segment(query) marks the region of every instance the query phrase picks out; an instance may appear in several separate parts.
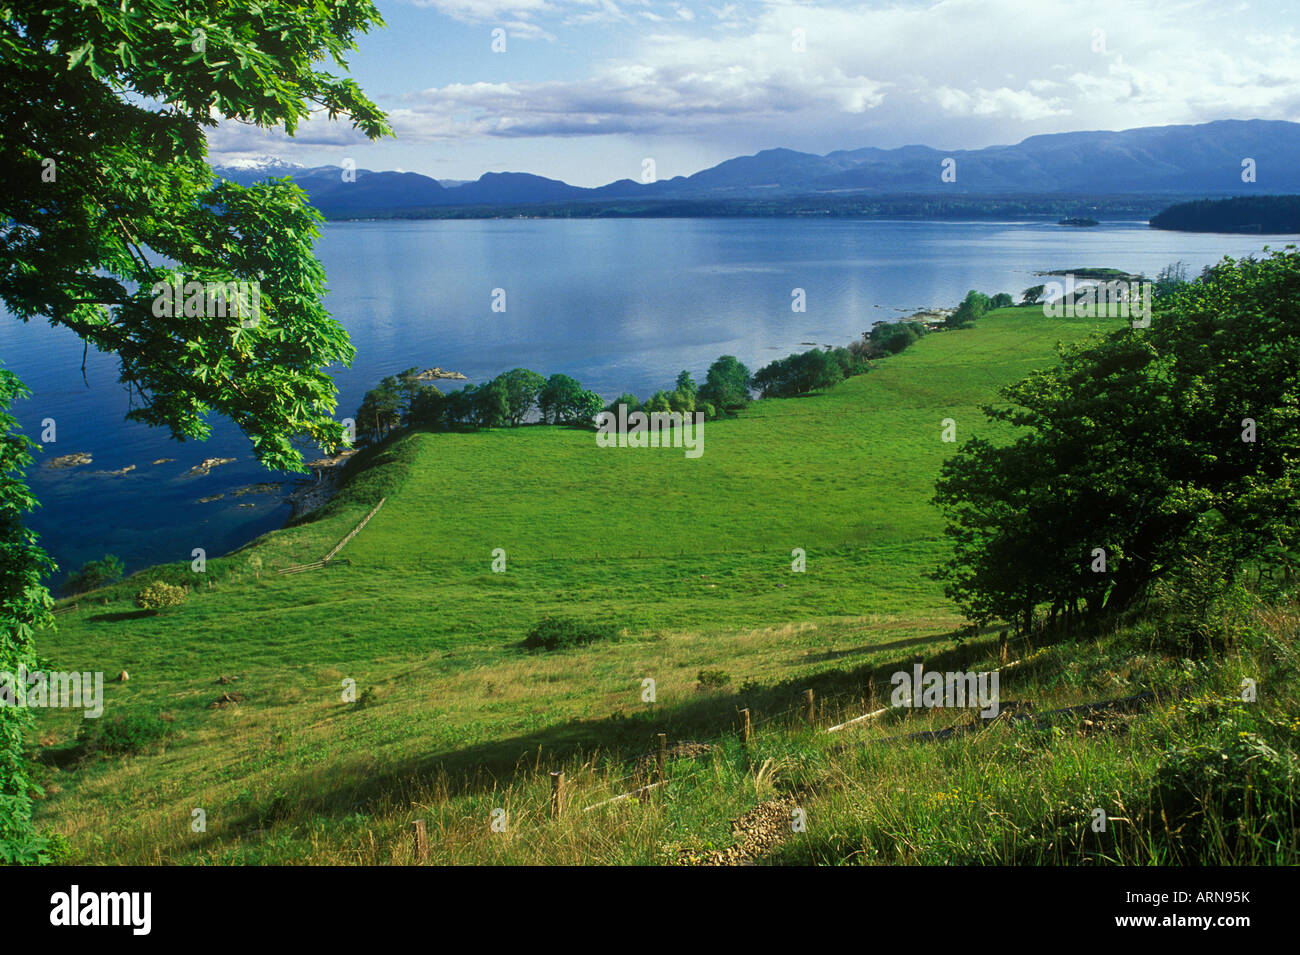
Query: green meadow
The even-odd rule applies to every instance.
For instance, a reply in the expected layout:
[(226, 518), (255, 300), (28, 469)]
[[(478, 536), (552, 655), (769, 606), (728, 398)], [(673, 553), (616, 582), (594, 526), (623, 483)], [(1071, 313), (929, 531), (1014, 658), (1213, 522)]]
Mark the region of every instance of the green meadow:
[[(929, 574), (947, 553), (939, 513), (930, 501), (940, 464), (957, 446), (941, 439), (945, 418), (955, 422), (957, 439), (998, 435), (978, 409), (1002, 386), (1054, 361), (1057, 346), (1118, 325), (1118, 320), (1048, 319), (1035, 307), (991, 311), (973, 328), (936, 333), (822, 395), (755, 402), (739, 416), (704, 425), (704, 455), (690, 460), (681, 449), (598, 449), (592, 432), (551, 426), (399, 436), (349, 462), (344, 489), (321, 511), (192, 572), (188, 564), (156, 568), (78, 600), (40, 640), (41, 655), (60, 670), (128, 671), (129, 681), (107, 683), (105, 720), (132, 718), (140, 739), (109, 752), (72, 712), (41, 712), (34, 744), (40, 764), (37, 822), (63, 837), (73, 863), (412, 862), (411, 820), (428, 821), (431, 862), (703, 862), (739, 839), (731, 824), (752, 809), (800, 800), (811, 820), (807, 833), (761, 852), (770, 862), (1072, 861), (1087, 851), (1126, 861), (1169, 861), (1154, 839), (1067, 846), (1052, 837), (1051, 820), (1127, 794), (1145, 794), (1168, 742), (1180, 732), (1215, 732), (1237, 666), (1293, 667), (1295, 654), (1243, 646), (1224, 670), (1189, 673), (1139, 626), (1072, 649), (1019, 648), (1035, 657), (1007, 683), (1049, 707), (1165, 686), (1198, 691), (1203, 710), (1159, 706), (1142, 738), (1002, 728), (946, 744), (833, 748), (840, 736), (812, 731), (790, 714), (805, 687), (816, 689), (821, 727), (874, 705), (870, 680), (908, 660), (971, 664), (992, 659), (994, 633), (972, 636)], [(576, 617), (617, 631), (618, 640), (548, 654), (523, 649), (526, 632), (545, 615)], [(639, 756), (659, 734), (712, 747), (676, 754), (656, 795), (585, 813), (579, 808), (648, 779)], [(185, 605), (155, 615), (136, 610), (132, 595), (154, 577), (191, 586)], [(894, 714), (854, 731), (856, 742), (941, 725), (940, 716)], [(281, 576), (276, 569), (321, 558), (384, 497), (385, 504), (328, 568)], [(574, 810), (552, 819), (547, 771), (566, 769)], [(1288, 851), (1261, 838), (1220, 856), (1274, 862)], [(733, 735), (740, 706), (762, 721), (747, 752)], [(988, 826), (969, 794), (985, 792), (1008, 825)], [(1293, 617), (1261, 623), (1261, 633), (1294, 634)], [(503, 832), (489, 828), (494, 808), (509, 820)], [(700, 670), (723, 671), (712, 687), (700, 684)], [(1273, 700), (1283, 726), (1294, 700)], [(361, 703), (344, 701), (345, 683), (354, 680)], [(792, 571), (795, 548), (806, 553), (806, 571)], [(204, 832), (191, 826), (195, 808), (205, 811)]]

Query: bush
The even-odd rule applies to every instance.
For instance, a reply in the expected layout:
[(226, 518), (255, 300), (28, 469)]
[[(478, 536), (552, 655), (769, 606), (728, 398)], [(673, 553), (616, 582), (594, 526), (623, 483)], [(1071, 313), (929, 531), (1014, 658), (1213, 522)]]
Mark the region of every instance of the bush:
[(864, 333), (862, 338), (854, 341), (848, 345), (848, 350), (860, 367), (860, 370), (865, 370), (870, 361), (881, 356), (882, 351), (870, 338), (870, 333)]
[(869, 343), (879, 354), (895, 354), (899, 353), (916, 341), (926, 333), (925, 326), (916, 322), (894, 322), (875, 325), (869, 334)]
[(579, 646), (599, 641), (614, 641), (618, 639), (616, 631), (609, 627), (582, 622), (569, 618), (557, 618), (548, 616), (539, 621), (530, 631), (523, 644), (530, 649), (556, 650)]
[(100, 752), (108, 754), (136, 753), (166, 736), (170, 730), (167, 723), (158, 716), (147, 716), (143, 714), (124, 714), (83, 720), (77, 738), (88, 752)]
[(187, 595), (185, 588), (160, 581), (155, 581), (138, 592), (135, 597), (135, 603), (138, 607), (156, 612), (161, 610), (179, 606), (185, 602)]
[[(1292, 753), (1278, 751), (1254, 732), (1225, 732), (1222, 740), (1173, 748), (1162, 761), (1152, 792), (1153, 807), (1165, 821), (1164, 828), (1176, 835), (1175, 852), (1183, 857), (1169, 860), (1176, 864), (1201, 863), (1220, 860), (1229, 850), (1248, 860), (1268, 859), (1278, 847), (1291, 842), (1300, 805), (1300, 770)], [(1235, 730), (1230, 721), (1223, 729)]]
[(1154, 603), (1161, 609), (1155, 646), (1165, 652), (1196, 657), (1220, 653), (1246, 632), (1242, 622), (1247, 618), (1251, 600), (1244, 586), (1231, 580), (1228, 569), (1232, 563), (1220, 555), (1213, 555), (1207, 547), (1208, 558), (1192, 554), (1172, 566), (1164, 579), (1157, 581), (1151, 590)]
[(722, 670), (718, 669), (706, 669), (699, 671), (697, 678), (701, 687), (713, 689), (718, 689), (727, 686), (730, 682), (729, 674)]

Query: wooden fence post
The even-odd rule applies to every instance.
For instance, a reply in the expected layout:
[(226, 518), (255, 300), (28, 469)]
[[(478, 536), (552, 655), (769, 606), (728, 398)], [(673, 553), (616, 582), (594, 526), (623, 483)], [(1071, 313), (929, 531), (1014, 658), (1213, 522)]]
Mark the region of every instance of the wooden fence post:
[(554, 771), (550, 773), (551, 783), (551, 812), (553, 817), (558, 817), (563, 814), (565, 806), (564, 771)]
[(999, 661), (1004, 664), (1008, 661), (1008, 630), (1002, 630), (999, 634)]
[(660, 782), (664, 781), (665, 775), (666, 747), (666, 733), (659, 733), (657, 736), (657, 752), (656, 756), (657, 772), (657, 777)]
[(804, 692), (806, 715), (806, 721), (811, 725), (815, 724), (816, 720), (815, 705), (815, 695), (813, 689), (806, 689)]
[(743, 746), (748, 747), (751, 735), (751, 722), (749, 709), (745, 708), (740, 711), (741, 719), (741, 738)]
[(424, 819), (418, 819), (413, 821), (414, 840), (415, 848), (415, 854), (418, 861), (426, 861), (428, 854), (428, 847), (426, 823)]

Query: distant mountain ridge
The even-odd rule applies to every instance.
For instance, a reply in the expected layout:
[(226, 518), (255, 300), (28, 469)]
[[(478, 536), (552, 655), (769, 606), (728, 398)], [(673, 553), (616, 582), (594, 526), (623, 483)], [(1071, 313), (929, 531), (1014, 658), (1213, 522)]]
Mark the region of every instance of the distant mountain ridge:
[[(359, 170), (350, 179), (339, 166), (307, 168), (274, 160), (252, 161), (216, 168), (219, 175), (244, 184), (271, 176), (288, 176), (300, 185), (323, 214), (331, 218), (361, 217), (457, 206), (516, 206), (609, 200), (740, 200), (822, 196), (829, 197), (927, 194), (990, 195), (1024, 194), (1222, 196), (1258, 193), (1300, 193), (1300, 124), (1274, 120), (1223, 120), (1203, 124), (1037, 135), (1014, 145), (947, 151), (921, 145), (884, 149), (873, 147), (835, 151), (823, 156), (778, 148), (731, 159), (691, 175), (645, 184), (626, 178), (592, 189), (526, 173), (486, 173), (474, 182), (442, 182), (417, 173)], [(1243, 161), (1252, 160), (1257, 182), (1243, 182)], [(955, 181), (944, 181), (940, 174), (950, 158)]]

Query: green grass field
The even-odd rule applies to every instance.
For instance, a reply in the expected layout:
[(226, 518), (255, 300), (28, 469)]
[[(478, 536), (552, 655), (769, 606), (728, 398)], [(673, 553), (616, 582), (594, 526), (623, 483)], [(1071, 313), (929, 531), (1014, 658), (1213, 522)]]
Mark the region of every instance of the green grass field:
[[(130, 673), (129, 682), (107, 686), (106, 719), (128, 712), (158, 721), (168, 735), (130, 755), (84, 755), (76, 743), (80, 715), (44, 711), (38, 726), (44, 797), (37, 821), (68, 838), (72, 862), (409, 862), (406, 826), (416, 815), (430, 820), (433, 862), (662, 862), (729, 842), (729, 822), (787, 784), (853, 777), (862, 754), (829, 755), (820, 736), (792, 731), (757, 736), (771, 752), (758, 760), (721, 741), (707, 758), (672, 762), (671, 797), (606, 813), (599, 827), (546, 819), (546, 767), (564, 762), (585, 800), (620, 791), (615, 780), (661, 730), (675, 740), (722, 739), (741, 705), (775, 715), (813, 686), (832, 714), (861, 711), (863, 674), (908, 658), (981, 659), (991, 638), (958, 644), (961, 621), (928, 574), (946, 554), (940, 516), (929, 502), (940, 464), (956, 447), (940, 440), (943, 419), (956, 421), (958, 442), (990, 430), (978, 409), (1003, 385), (1054, 361), (1056, 343), (1078, 340), (1119, 321), (1051, 320), (1032, 308), (992, 312), (971, 329), (935, 334), (822, 396), (757, 402), (738, 418), (706, 424), (704, 456), (688, 460), (680, 449), (600, 449), (590, 432), (541, 426), (472, 434), (411, 434), (353, 460), (348, 486), (319, 515), (209, 563), (204, 575), (163, 567), (84, 599), (39, 644), (55, 668)], [(519, 641), (547, 613), (611, 624), (623, 633), (618, 642), (551, 654), (524, 652)], [(788, 862), (856, 860), (884, 818), (837, 811), (836, 829), (782, 851)], [(184, 607), (152, 617), (135, 610), (131, 595), (150, 574), (194, 584)], [(351, 563), (284, 577), (273, 569), (320, 558), (386, 494), (386, 504), (340, 555)], [(942, 760), (903, 747), (894, 766), (942, 786)], [(1076, 680), (1047, 682), (1052, 698), (1075, 702), (1101, 689), (1095, 667)], [(729, 686), (704, 692), (695, 679), (700, 669), (725, 670)], [(341, 701), (345, 679), (374, 694), (362, 709)], [(491, 809), (508, 808), (508, 833), (488, 829)], [(936, 861), (922, 839), (905, 861)], [(794, 547), (806, 550), (807, 572), (790, 570)], [(207, 832), (190, 831), (194, 808), (206, 810)], [(645, 678), (656, 680), (656, 703), (641, 701)], [(495, 549), (505, 550), (506, 572), (491, 571)], [(823, 794), (827, 813), (847, 797)], [(242, 701), (213, 707), (228, 692)], [(1152, 660), (1137, 669), (1165, 672)]]

